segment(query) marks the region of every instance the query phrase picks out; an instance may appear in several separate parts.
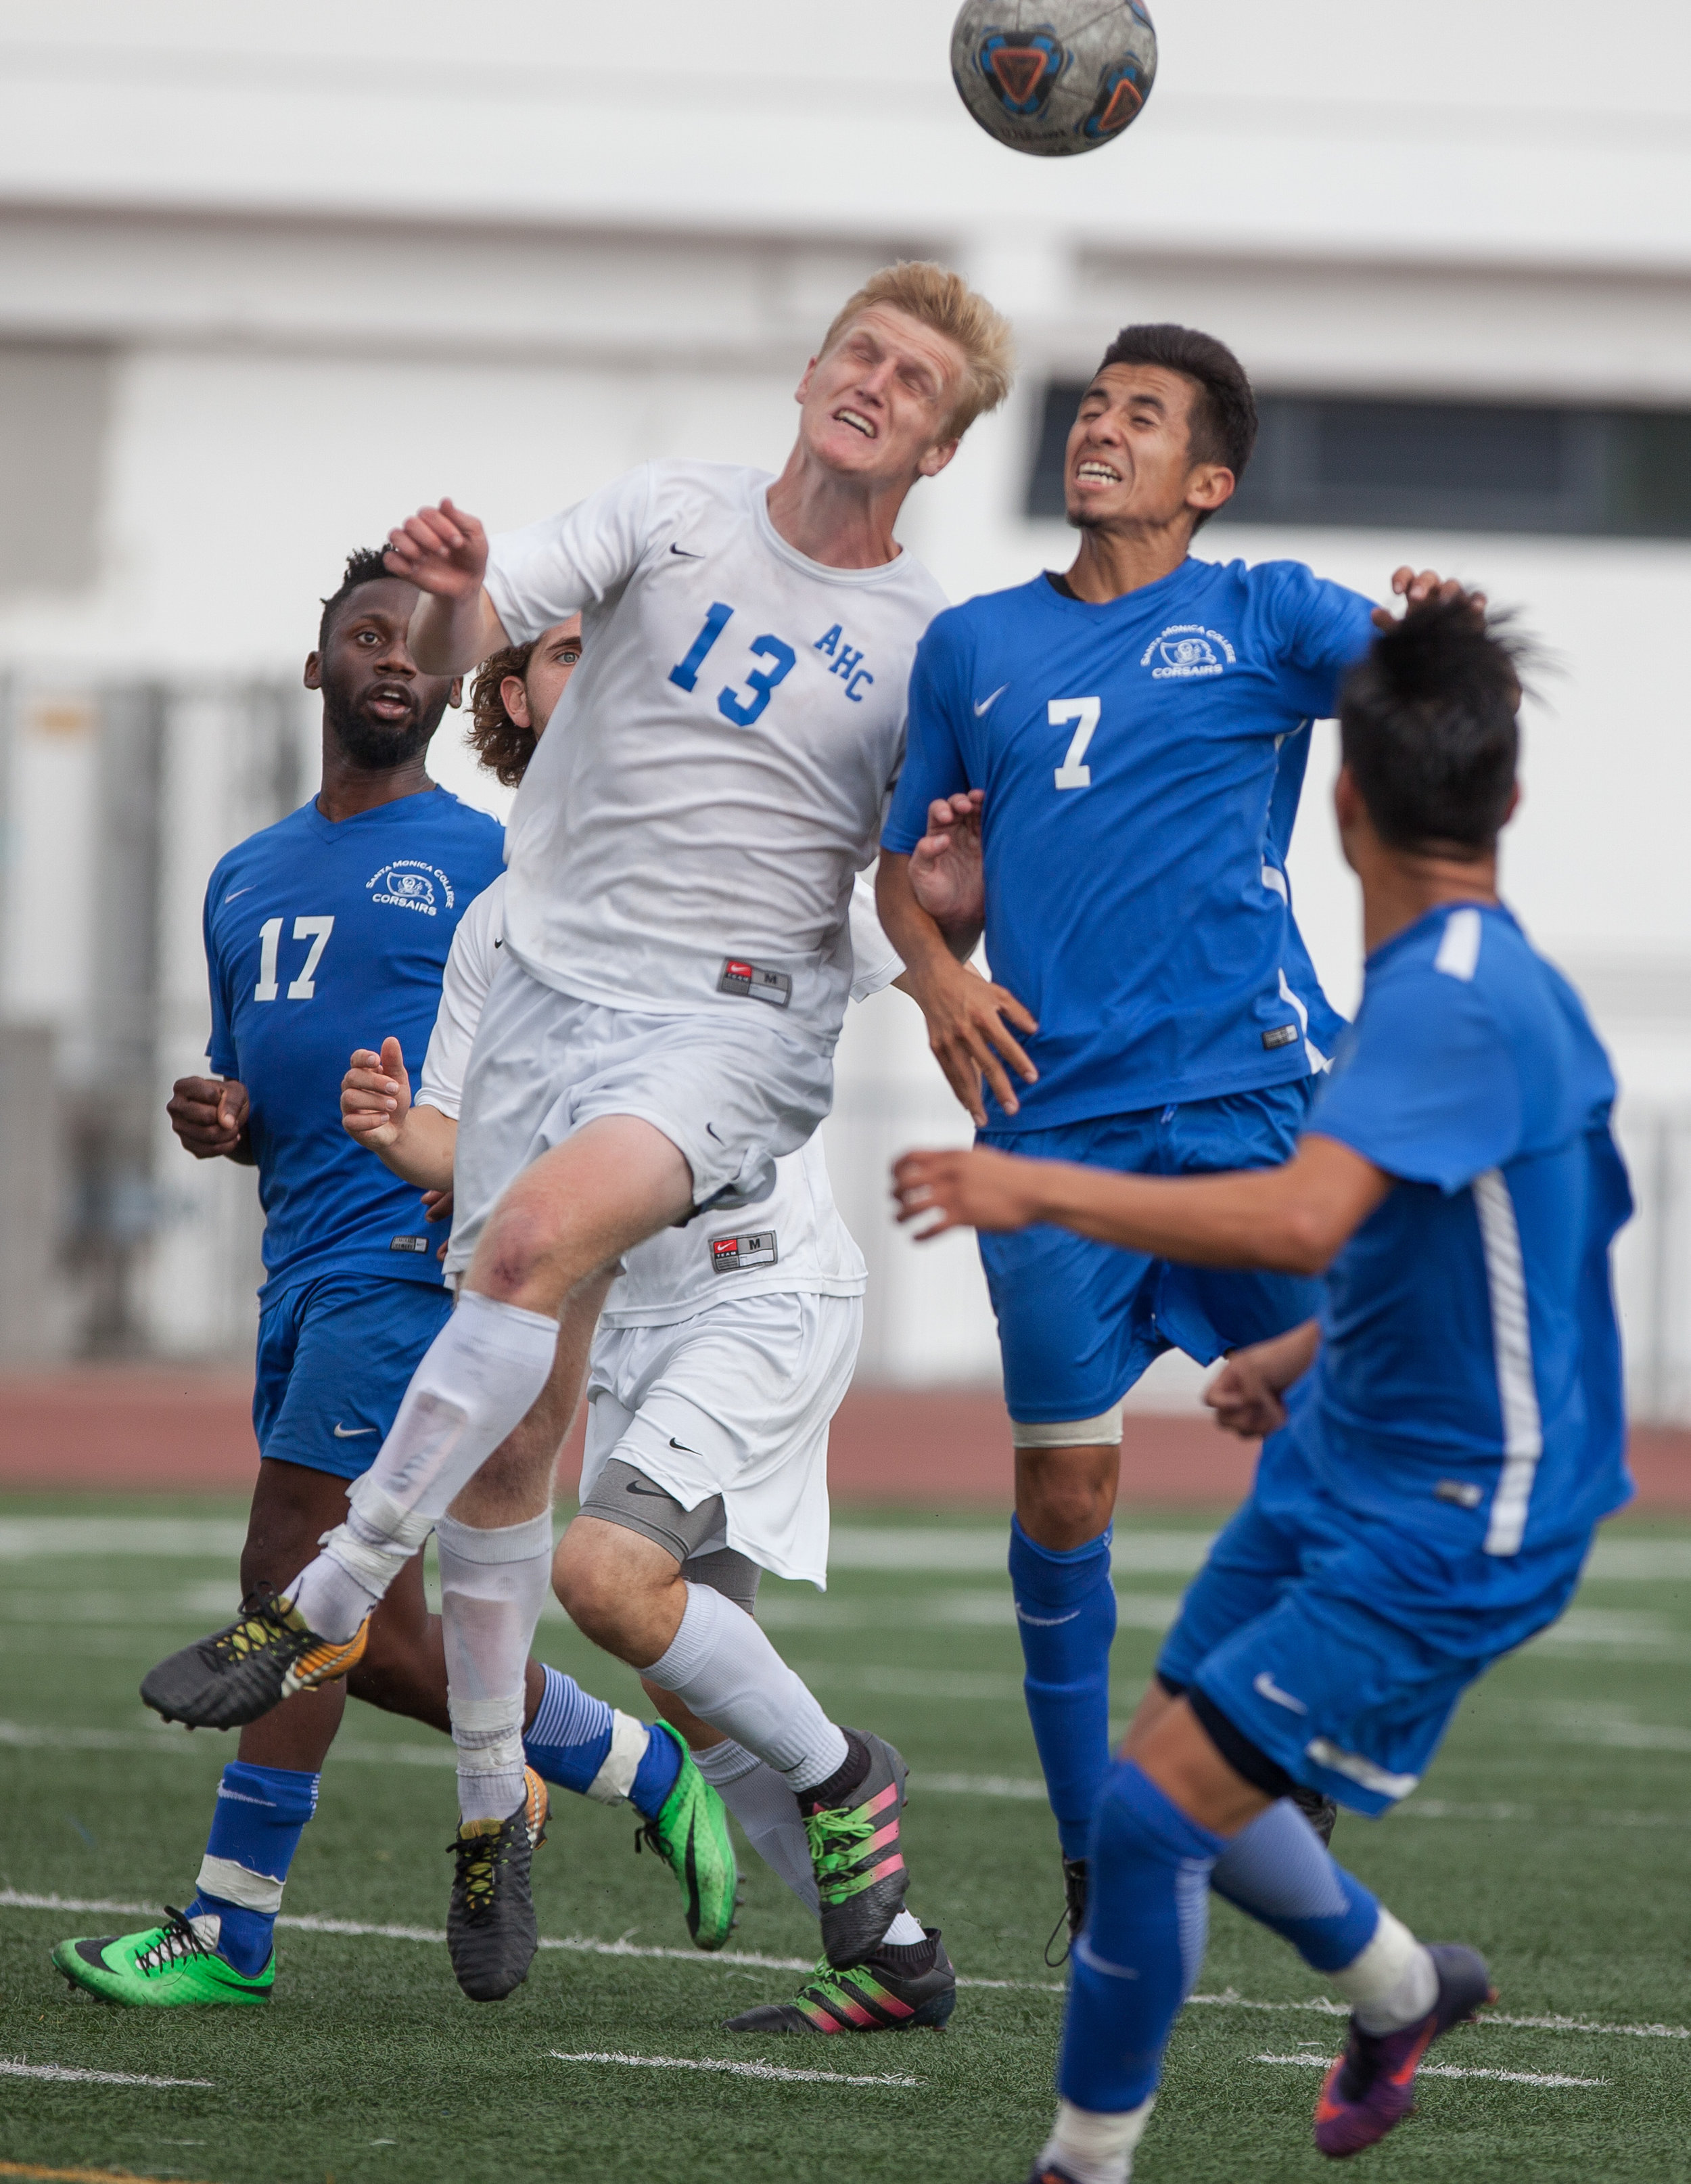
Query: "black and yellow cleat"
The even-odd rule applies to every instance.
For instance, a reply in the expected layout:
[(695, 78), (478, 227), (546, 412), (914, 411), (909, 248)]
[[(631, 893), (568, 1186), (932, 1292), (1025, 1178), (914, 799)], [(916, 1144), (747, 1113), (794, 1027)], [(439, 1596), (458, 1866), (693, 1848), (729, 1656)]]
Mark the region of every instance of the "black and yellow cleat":
[(166, 1720), (220, 1730), (244, 1725), (264, 1715), (285, 1699), (344, 1676), (365, 1651), (368, 1618), (349, 1641), (335, 1642), (312, 1632), (295, 1610), (266, 1585), (248, 1596), (237, 1621), (171, 1656), (151, 1670), (140, 1685), (142, 1700)]
[(453, 1966), (461, 1990), (470, 1999), (486, 2002), (503, 2000), (526, 1980), (538, 1946), (537, 1920), (529, 1886), (531, 1854), (544, 1839), (549, 1806), (547, 1786), (531, 1769), (526, 1769), (524, 1802), (505, 1819), (463, 1823), (451, 1847), (457, 1861), (448, 1914), (447, 1938)]

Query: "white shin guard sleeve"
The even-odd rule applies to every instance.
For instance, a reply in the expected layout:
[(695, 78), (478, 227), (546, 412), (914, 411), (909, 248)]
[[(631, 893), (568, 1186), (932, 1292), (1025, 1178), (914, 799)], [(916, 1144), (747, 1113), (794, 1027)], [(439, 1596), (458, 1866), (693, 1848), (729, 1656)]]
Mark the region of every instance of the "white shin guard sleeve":
[(820, 1915), (819, 1895), (808, 1838), (797, 1800), (786, 1778), (731, 1740), (693, 1754), (700, 1772), (717, 1790), (728, 1810), (739, 1822), (751, 1846), (814, 1918)]
[(311, 1629), (332, 1640), (348, 1638), (461, 1490), (531, 1407), (546, 1385), (556, 1351), (557, 1321), (471, 1292), (465, 1294), (420, 1364), (375, 1464), (349, 1490), (353, 1514), (325, 1537), (323, 1552), (292, 1586), (289, 1596)]
[(675, 1639), (660, 1658), (642, 1672), (648, 1680), (679, 1696), (695, 1714), (724, 1731), (786, 1779), (789, 1791), (823, 1781), (844, 1763), (847, 1741), (796, 1674), (786, 1665), (755, 1621), (720, 1593), (689, 1580), (687, 1607)]
[(442, 1624), (453, 1738), (458, 1749), (460, 1811), (464, 1820), (503, 1819), (516, 1808), (524, 1796), (522, 1735), (526, 1660), (548, 1591), (552, 1555), (552, 1524), (548, 1514), (515, 1525), (481, 1530), (442, 1516), (436, 1524), (442, 1595)]
[(1427, 1950), (1393, 1914), (1382, 1904), (1374, 1936), (1352, 1964), (1325, 1977), (1351, 2008), (1363, 2031), (1378, 2036), (1410, 2025), (1432, 2009), (1438, 1997), (1438, 1972)]

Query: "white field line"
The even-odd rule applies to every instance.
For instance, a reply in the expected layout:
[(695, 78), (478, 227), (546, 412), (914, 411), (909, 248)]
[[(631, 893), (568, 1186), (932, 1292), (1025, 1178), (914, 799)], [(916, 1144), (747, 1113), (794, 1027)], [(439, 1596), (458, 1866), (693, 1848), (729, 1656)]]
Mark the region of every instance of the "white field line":
[(564, 2053), (548, 2050), (551, 2059), (565, 2062), (716, 2072), (754, 2079), (793, 2082), (822, 2082), (860, 2086), (910, 2088), (921, 2086), (924, 2081), (901, 2075), (855, 2075), (828, 2071), (784, 2067), (765, 2063), (644, 2056), (620, 2053)]
[[(711, 1953), (581, 1936), (541, 1937), (540, 1949), (609, 1957), (673, 1961), (704, 1968), (715, 1964), (770, 1970), (809, 1971), (815, 1960), (730, 1950)], [(1691, 2040), (1691, 2026), (1661, 2024), (1624, 2024), (1556, 2015), (1517, 2015), (1489, 2009), (1473, 2021), (1482, 2028), (1532, 2030), (1571, 2035)], [(276, 1921), (278, 1927), (300, 1932), (443, 1944), (444, 1930), (283, 1914)], [(159, 1906), (108, 1899), (83, 1899), (8, 1890), (0, 1890), (0, 1908), (135, 1915), (157, 1919)], [(1310, 2014), (1342, 2020), (1349, 2014), (1346, 2005), (1323, 1998), (1294, 2001), (1256, 2001), (1230, 1990), (1189, 1996), (1189, 2005), (1271, 2013)], [(1064, 1994), (1061, 1982), (959, 1977), (960, 1988)]]
[[(1424, 2063), (1419, 2067), (1416, 2076), (1457, 2079), (1478, 2079), (1544, 2087), (1561, 2088), (1606, 2086), (1610, 2081), (1559, 2074), (1543, 2074)], [(1332, 2059), (1308, 2054), (1277, 2055), (1264, 2053), (1252, 2059), (1260, 2064), (1285, 2064), (1327, 2069)]]
[(216, 2081), (89, 2070), (51, 2064), (31, 2064), (23, 2058), (0, 2058), (0, 2075), (59, 2082), (93, 2083), (156, 2088), (213, 2087)]

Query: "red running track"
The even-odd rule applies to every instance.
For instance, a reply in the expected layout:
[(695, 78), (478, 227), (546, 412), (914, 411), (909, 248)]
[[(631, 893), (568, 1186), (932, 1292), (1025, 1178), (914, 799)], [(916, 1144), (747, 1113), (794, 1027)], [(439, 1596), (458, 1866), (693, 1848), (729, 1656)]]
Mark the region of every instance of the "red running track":
[[(242, 1492), (249, 1485), (256, 1456), (249, 1418), (250, 1379), (241, 1372), (162, 1367), (81, 1368), (49, 1373), (0, 1375), (0, 1490)], [(1011, 1459), (1004, 1411), (996, 1394), (967, 1390), (904, 1390), (864, 1387), (849, 1394), (834, 1424), (830, 1462), (832, 1489), (840, 1502), (900, 1504), (938, 1511), (971, 1502), (1003, 1509), (1010, 1500)], [(1124, 1448), (1121, 1499), (1143, 1504), (1234, 1504), (1247, 1490), (1255, 1449), (1223, 1435), (1204, 1418), (1128, 1413)], [(1691, 1511), (1691, 1431), (1637, 1428), (1630, 1451), (1641, 1510)], [(572, 1484), (580, 1455), (580, 1428), (568, 1447), (560, 1480)]]

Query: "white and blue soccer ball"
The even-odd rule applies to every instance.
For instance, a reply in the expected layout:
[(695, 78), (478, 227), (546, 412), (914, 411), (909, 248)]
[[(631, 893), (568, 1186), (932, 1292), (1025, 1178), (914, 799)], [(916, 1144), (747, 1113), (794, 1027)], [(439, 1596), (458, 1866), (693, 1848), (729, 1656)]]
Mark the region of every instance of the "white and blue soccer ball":
[(951, 48), (953, 77), (968, 112), (985, 131), (1010, 148), (1038, 157), (1061, 157), (1092, 151), (1120, 137), (1142, 110), (1154, 81), (1158, 45), (1149, 14), (1136, 0), (965, 0), (954, 25)]

